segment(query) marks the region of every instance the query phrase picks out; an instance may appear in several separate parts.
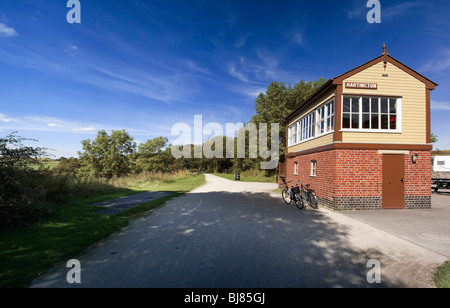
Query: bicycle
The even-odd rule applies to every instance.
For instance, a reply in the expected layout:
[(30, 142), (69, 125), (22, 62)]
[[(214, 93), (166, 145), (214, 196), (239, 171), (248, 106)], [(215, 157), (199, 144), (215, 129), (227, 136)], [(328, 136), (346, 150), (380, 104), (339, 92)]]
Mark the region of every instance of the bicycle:
[(290, 204), (294, 203), (300, 210), (303, 210), (304, 206), (303, 200), (300, 194), (300, 187), (297, 185), (300, 184), (300, 181), (297, 182), (296, 186), (292, 186), (292, 188), (289, 188), (288, 182), (289, 183), (293, 181), (286, 182), (284, 177), (280, 177), (284, 183), (285, 187), (282, 192), (282, 197), (284, 201), (286, 204)]
[(314, 209), (318, 209), (319, 207), (318, 203), (318, 199), (316, 195), (314, 190), (309, 188), (310, 186), (310, 184), (306, 184), (306, 186), (305, 187), (302, 183), (301, 185), (301, 196), (306, 202), (306, 203)]

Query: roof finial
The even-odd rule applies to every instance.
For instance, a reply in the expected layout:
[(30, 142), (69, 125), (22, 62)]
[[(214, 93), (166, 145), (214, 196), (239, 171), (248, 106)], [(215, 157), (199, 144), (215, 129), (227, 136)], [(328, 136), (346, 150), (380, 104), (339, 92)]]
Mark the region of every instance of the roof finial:
[(386, 45), (387, 44), (383, 43), (383, 48), (382, 55), (388, 55), (387, 48), (386, 50)]

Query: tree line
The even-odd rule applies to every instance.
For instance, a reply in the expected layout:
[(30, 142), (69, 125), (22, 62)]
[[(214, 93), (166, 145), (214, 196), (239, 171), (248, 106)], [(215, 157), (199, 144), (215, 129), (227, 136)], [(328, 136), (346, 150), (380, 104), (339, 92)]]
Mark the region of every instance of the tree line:
[[(109, 134), (103, 130), (98, 132), (96, 138), (82, 141), (82, 150), (78, 154), (80, 158), (60, 159), (57, 167), (51, 170), (44, 168), (43, 158), (49, 157), (49, 149), (24, 145), (24, 141), (31, 141), (17, 135), (17, 133), (12, 133), (0, 139), (0, 226), (15, 225), (32, 221), (52, 211), (51, 204), (63, 201), (79, 190), (80, 185), (88, 185), (91, 179), (109, 179), (147, 172), (170, 172), (178, 170), (184, 170), (216, 172), (232, 172), (259, 169), (262, 158), (253, 158), (248, 155), (248, 138), (246, 138), (246, 158), (228, 157), (225, 152), (223, 157), (179, 158), (175, 159), (172, 155), (168, 138), (158, 137), (138, 145), (126, 130), (114, 130)], [(272, 82), (265, 93), (260, 93), (255, 100), (255, 115), (248, 121), (259, 127), (259, 123), (278, 123), (280, 132), (279, 150), (280, 157), (285, 153), (286, 133), (285, 118), (314, 92), (325, 83), (325, 79), (307, 82), (301, 81), (293, 86), (277, 82)], [(237, 144), (236, 138), (216, 136), (205, 142), (209, 147), (223, 145), (222, 150), (226, 151), (226, 144), (231, 142)], [(206, 144), (190, 146), (192, 154)], [(32, 164), (42, 168), (31, 168)]]
[[(78, 152), (79, 158), (78, 162), (63, 161), (59, 169), (63, 169), (64, 166), (79, 176), (88, 176), (106, 178), (119, 177), (142, 172), (168, 172), (176, 170), (185, 169), (196, 171), (219, 172), (229, 172), (244, 171), (252, 169), (259, 169), (261, 158), (250, 158), (248, 154), (245, 158), (226, 158), (227, 154), (223, 153), (223, 158), (218, 157), (206, 158), (203, 154), (201, 158), (174, 158), (171, 154), (169, 140), (164, 137), (158, 137), (147, 141), (138, 146), (131, 135), (124, 130), (113, 130), (109, 136), (106, 131), (100, 130), (94, 140), (87, 139), (81, 142), (83, 150)], [(313, 81), (301, 81), (293, 86), (286, 85), (282, 82), (272, 82), (268, 87), (265, 93), (260, 93), (255, 100), (255, 114), (248, 123), (254, 123), (258, 128), (260, 123), (278, 123), (280, 128), (280, 141), (279, 148), (281, 157), (285, 153), (286, 133), (285, 118), (320, 87), (325, 83), (325, 78)], [(215, 136), (201, 145), (189, 145), (193, 154), (199, 147), (220, 145), (225, 152), (227, 142), (233, 142), (236, 150), (236, 138), (221, 136)], [(246, 138), (246, 151), (248, 151), (248, 138)]]

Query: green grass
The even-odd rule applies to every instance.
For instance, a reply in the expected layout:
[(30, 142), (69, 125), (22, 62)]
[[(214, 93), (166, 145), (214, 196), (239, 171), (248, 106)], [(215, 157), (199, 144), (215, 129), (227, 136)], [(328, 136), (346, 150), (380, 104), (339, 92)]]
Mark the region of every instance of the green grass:
[[(274, 175), (269, 177), (265, 176), (261, 171), (261, 173), (249, 172), (242, 172), (244, 173), (240, 173), (240, 181), (247, 182), (257, 182), (272, 183), (276, 183), (276, 176)], [(235, 181), (235, 174), (217, 173), (213, 173), (214, 175), (219, 176), (223, 178)]]
[[(131, 220), (147, 214), (149, 210), (156, 208), (164, 204), (167, 200), (181, 195), (205, 183), (205, 177), (201, 175), (186, 175), (178, 178), (170, 178), (166, 181), (146, 180), (144, 176), (140, 179), (135, 179), (134, 186), (130, 180), (127, 188), (119, 189), (116, 192), (76, 199), (58, 207), (57, 215), (50, 220), (28, 227), (0, 233), (0, 287), (28, 287), (32, 280), (42, 275), (55, 264), (69, 260), (86, 251), (89, 246), (128, 225)], [(100, 201), (144, 191), (171, 191), (171, 194), (158, 199), (138, 206), (120, 214), (112, 216), (108, 215), (100, 215), (93, 213), (98, 208), (87, 205)]]
[[(47, 168), (51, 170), (52, 169), (56, 167), (59, 163), (58, 161), (50, 160), (45, 160), (42, 164), (43, 169), (44, 168)], [(30, 164), (29, 167), (35, 170), (37, 170), (42, 166), (38, 164), (37, 164)]]
[(446, 156), (450, 155), (450, 150), (438, 150), (440, 151), (435, 150), (434, 152), (433, 150), (431, 155), (434, 156)]
[(447, 261), (447, 262), (440, 266), (437, 270), (435, 274), (434, 280), (438, 288), (450, 288), (450, 261)]

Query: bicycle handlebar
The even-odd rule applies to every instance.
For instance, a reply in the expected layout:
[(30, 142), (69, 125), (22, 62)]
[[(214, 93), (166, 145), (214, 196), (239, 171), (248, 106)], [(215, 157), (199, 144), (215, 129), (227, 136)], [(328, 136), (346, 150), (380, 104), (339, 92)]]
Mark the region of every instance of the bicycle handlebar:
[[(296, 184), (297, 185), (301, 184), (300, 183), (300, 180), (298, 180)], [(293, 182), (292, 179), (291, 181), (285, 182), (287, 184)]]

